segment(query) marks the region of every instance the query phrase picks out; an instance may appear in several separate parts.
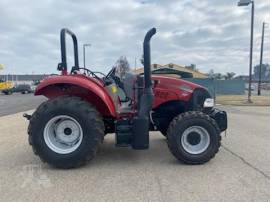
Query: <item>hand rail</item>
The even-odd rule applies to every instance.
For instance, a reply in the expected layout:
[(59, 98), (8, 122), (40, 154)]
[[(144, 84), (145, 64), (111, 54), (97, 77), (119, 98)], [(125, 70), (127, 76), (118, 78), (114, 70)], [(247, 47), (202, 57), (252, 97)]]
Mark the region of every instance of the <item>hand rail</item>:
[(63, 28), (60, 33), (60, 37), (61, 53), (61, 63), (58, 64), (58, 68), (56, 68), (60, 71), (62, 71), (62, 74), (65, 75), (67, 74), (67, 65), (66, 48), (66, 34), (70, 35), (72, 37), (74, 50), (74, 65), (73, 70), (79, 68), (78, 50), (78, 47), (77, 38), (75, 34), (73, 32), (66, 28)]

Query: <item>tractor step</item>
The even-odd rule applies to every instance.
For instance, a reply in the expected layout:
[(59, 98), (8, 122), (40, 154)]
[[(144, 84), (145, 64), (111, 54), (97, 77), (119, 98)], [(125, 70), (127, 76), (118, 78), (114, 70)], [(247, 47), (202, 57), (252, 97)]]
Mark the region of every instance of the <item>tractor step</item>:
[(115, 142), (116, 142), (115, 146), (118, 147), (129, 147), (131, 145), (133, 137), (132, 132), (132, 128), (134, 127), (130, 124), (130, 120), (126, 119), (121, 120), (117, 121), (116, 125), (115, 134)]

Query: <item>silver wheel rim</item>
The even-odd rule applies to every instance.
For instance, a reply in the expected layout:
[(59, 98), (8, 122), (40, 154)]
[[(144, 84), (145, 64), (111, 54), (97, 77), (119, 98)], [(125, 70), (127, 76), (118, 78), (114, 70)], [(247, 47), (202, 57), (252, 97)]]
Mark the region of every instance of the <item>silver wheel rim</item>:
[(80, 145), (82, 141), (83, 137), (83, 132), (81, 127), (79, 123), (73, 118), (69, 116), (65, 115), (59, 115), (49, 120), (44, 129), (44, 130), (43, 134), (46, 145), (53, 151), (60, 154), (67, 154), (72, 152), (76, 150)]
[(207, 149), (210, 144), (210, 136), (207, 130), (200, 126), (194, 126), (187, 128), (183, 133), (181, 139), (181, 144), (185, 151), (191, 154), (200, 154), (207, 150)]

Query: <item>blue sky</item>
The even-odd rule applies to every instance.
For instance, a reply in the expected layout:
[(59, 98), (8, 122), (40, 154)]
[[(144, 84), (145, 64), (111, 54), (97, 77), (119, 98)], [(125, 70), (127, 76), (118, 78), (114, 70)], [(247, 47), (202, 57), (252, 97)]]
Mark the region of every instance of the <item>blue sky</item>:
[[(237, 0), (183, 0), (179, 1), (169, 0), (120, 0), (114, 1), (56, 0), (37, 1), (31, 0), (0, 0), (1, 15), (0, 22), (0, 63), (4, 64), (6, 68), (1, 73), (56, 73), (56, 66), (60, 61), (59, 32), (62, 27), (67, 27), (77, 34), (80, 48), (80, 62), (82, 66), (82, 43), (91, 43), (93, 47), (87, 48), (87, 66), (96, 70), (107, 72), (121, 55), (126, 55), (133, 68), (135, 57), (140, 58), (142, 54), (142, 43), (145, 32), (152, 27), (156, 27), (158, 32), (152, 42), (152, 62), (164, 64), (171, 62), (183, 65), (195, 64), (203, 72), (207, 72), (211, 69), (222, 73), (234, 71), (238, 74), (248, 74), (250, 24), (250, 7), (237, 7)], [(259, 62), (261, 27), (263, 21), (270, 21), (270, 1), (260, 0), (255, 0), (256, 6), (255, 34), (254, 47), (254, 65)], [(270, 62), (270, 29), (266, 31), (265, 62)], [(68, 49), (69, 65), (72, 66), (72, 50)], [(69, 47), (72, 43), (68, 42)]]

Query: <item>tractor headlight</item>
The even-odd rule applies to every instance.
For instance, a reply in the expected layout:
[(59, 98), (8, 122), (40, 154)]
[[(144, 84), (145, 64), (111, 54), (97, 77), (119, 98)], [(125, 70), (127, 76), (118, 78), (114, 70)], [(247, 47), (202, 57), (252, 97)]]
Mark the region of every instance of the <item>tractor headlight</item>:
[(206, 98), (204, 102), (203, 107), (206, 108), (214, 107), (215, 103), (214, 99), (212, 98)]

